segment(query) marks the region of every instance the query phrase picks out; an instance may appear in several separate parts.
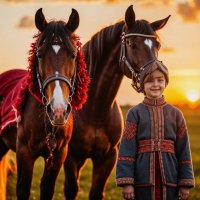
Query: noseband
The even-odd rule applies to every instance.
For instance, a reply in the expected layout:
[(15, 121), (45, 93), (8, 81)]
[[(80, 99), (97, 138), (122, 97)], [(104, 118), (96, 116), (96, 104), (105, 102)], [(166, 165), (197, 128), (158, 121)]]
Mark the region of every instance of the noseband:
[(76, 72), (76, 68), (75, 66), (75, 70), (74, 74), (73, 79), (69, 79), (68, 77), (58, 73), (57, 71), (55, 74), (55, 75), (48, 76), (44, 81), (42, 80), (40, 74), (39, 75), (39, 70), (37, 67), (37, 78), (39, 86), (39, 89), (42, 96), (42, 100), (44, 104), (47, 104), (47, 99), (44, 93), (44, 91), (48, 84), (54, 81), (59, 80), (64, 81), (69, 86), (70, 90), (70, 100), (71, 100), (74, 93), (75, 88), (74, 84), (75, 86)]
[[(125, 39), (129, 37), (136, 36), (138, 36), (148, 38), (156, 38), (156, 36), (154, 35), (149, 35), (137, 33), (134, 33), (126, 34), (125, 31), (122, 32), (121, 40), (121, 44), (120, 55), (119, 64), (122, 65), (122, 63), (129, 69), (132, 75), (132, 86), (137, 92), (141, 92), (140, 83), (140, 75), (141, 71), (142, 71), (148, 66), (156, 60), (154, 59), (153, 59), (144, 64), (140, 69), (139, 72), (134, 69), (135, 68), (139, 68), (136, 66), (132, 66), (128, 60), (126, 56), (126, 52)], [(123, 29), (124, 30), (124, 26)]]

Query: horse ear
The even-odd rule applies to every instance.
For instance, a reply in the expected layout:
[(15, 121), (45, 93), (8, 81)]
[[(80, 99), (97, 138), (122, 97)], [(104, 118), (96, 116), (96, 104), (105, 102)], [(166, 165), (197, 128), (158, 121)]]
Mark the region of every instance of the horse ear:
[(163, 28), (166, 24), (171, 15), (169, 15), (169, 16), (161, 20), (156, 21), (151, 23), (151, 25), (154, 31), (156, 31)]
[(133, 9), (133, 5), (132, 5), (128, 7), (125, 14), (125, 21), (127, 26), (129, 27), (135, 23), (135, 13)]
[(76, 10), (72, 8), (72, 11), (68, 21), (66, 25), (66, 28), (72, 32), (74, 32), (77, 28), (79, 25), (79, 15), (77, 11), (78, 10)]
[(38, 9), (35, 15), (35, 24), (37, 28), (40, 32), (43, 32), (47, 25), (47, 22), (43, 14), (42, 9), (41, 7), (40, 9)]

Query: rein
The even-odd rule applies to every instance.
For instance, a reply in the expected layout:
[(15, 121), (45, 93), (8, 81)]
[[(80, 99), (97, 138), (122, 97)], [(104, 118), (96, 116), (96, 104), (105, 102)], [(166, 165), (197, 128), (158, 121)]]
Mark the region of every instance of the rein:
[(131, 84), (134, 89), (138, 92), (141, 92), (140, 83), (140, 75), (141, 71), (142, 71), (153, 62), (156, 60), (154, 59), (150, 60), (141, 67), (139, 72), (134, 69), (135, 68), (137, 68), (137, 66), (132, 66), (128, 60), (126, 56), (126, 49), (125, 42), (126, 38), (134, 36), (138, 36), (148, 38), (156, 38), (156, 36), (155, 35), (151, 35), (136, 33), (132, 33), (126, 34), (123, 26), (123, 30), (121, 38), (121, 44), (120, 55), (119, 64), (121, 65), (122, 63), (128, 68), (132, 75), (132, 82)]

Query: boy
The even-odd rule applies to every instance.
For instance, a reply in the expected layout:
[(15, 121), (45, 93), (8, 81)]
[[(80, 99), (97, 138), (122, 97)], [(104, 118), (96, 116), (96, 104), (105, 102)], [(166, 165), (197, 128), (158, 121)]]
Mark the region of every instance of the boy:
[(188, 199), (189, 193), (189, 188), (194, 187), (194, 179), (189, 140), (186, 126), (184, 118), (180, 110), (166, 102), (163, 96), (163, 93), (168, 83), (168, 70), (160, 61), (156, 60), (142, 71), (140, 77), (140, 82), (141, 90), (145, 96), (143, 102), (132, 108), (128, 112), (119, 150), (116, 172), (116, 181), (118, 186), (122, 187), (122, 193), (125, 200), (133, 199), (140, 200), (172, 200), (179, 199), (184, 200)]

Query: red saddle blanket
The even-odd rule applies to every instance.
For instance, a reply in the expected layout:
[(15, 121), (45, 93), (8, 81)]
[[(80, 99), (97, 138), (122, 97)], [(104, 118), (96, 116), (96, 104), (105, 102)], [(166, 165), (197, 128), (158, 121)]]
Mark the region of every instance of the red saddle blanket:
[(27, 76), (27, 70), (17, 69), (13, 69), (15, 70), (10, 70), (0, 74), (0, 126), (0, 135), (4, 132), (6, 128), (12, 125), (17, 126), (17, 121), (18, 123), (21, 118), (21, 112), (22, 110), (20, 109), (22, 106), (25, 94), (28, 89), (27, 84), (27, 79), (26, 74)]

